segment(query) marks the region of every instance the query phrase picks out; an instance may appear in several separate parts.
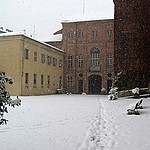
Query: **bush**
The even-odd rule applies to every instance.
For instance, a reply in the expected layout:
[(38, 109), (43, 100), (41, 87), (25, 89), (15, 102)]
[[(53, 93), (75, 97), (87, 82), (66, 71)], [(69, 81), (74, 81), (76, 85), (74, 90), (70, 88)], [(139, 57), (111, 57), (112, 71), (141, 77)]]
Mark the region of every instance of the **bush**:
[(132, 92), (135, 98), (138, 98), (139, 96), (140, 89), (136, 87), (137, 88), (132, 89)]
[[(4, 74), (6, 73), (0, 72), (0, 125), (2, 125), (7, 124), (8, 120), (4, 118), (4, 113), (8, 113), (7, 106), (15, 106), (11, 104), (13, 104), (16, 100), (12, 100), (10, 97), (10, 95), (9, 90), (8, 92), (5, 88), (5, 83), (12, 84), (13, 84), (13, 80), (12, 78), (7, 76), (7, 75)], [(17, 99), (18, 102), (15, 103), (15, 105), (18, 105), (20, 104), (18, 103), (22, 101), (18, 99), (18, 96)]]
[(118, 98), (118, 88), (116, 87), (112, 87), (109, 92), (108, 99), (110, 100), (114, 100)]

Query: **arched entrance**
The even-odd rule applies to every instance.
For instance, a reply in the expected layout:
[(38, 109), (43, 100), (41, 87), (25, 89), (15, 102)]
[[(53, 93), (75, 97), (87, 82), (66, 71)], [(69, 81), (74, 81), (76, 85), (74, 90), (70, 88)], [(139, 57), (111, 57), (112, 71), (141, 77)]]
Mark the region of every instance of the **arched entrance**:
[(88, 93), (91, 94), (100, 94), (101, 90), (101, 81), (102, 83), (101, 78), (99, 75), (91, 75), (90, 77), (89, 75), (88, 84)]

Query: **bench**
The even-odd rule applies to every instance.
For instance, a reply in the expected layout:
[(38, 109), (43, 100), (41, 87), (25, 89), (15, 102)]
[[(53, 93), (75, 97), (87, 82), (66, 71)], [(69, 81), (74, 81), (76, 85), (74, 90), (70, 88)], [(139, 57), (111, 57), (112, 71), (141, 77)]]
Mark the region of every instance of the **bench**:
[(139, 109), (143, 109), (142, 103), (143, 101), (143, 99), (140, 100), (134, 103), (129, 105), (127, 109), (127, 114), (129, 115), (136, 114), (134, 115), (139, 115), (140, 114), (138, 110)]
[(143, 101), (143, 99), (142, 99), (138, 101), (137, 104), (136, 109), (143, 109), (142, 103)]

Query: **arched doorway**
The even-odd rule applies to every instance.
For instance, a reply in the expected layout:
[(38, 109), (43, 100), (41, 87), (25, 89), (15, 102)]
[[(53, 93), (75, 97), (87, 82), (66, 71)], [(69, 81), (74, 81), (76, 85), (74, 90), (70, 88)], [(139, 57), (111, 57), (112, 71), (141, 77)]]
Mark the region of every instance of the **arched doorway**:
[(88, 80), (88, 93), (91, 94), (100, 94), (101, 90), (101, 77), (98, 75), (91, 75)]

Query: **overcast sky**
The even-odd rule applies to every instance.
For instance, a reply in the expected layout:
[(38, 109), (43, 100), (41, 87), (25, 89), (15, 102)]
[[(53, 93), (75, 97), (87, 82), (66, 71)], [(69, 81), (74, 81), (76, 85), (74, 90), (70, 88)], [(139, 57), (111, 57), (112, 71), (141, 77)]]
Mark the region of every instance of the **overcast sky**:
[(112, 15), (113, 17), (114, 9), (113, 0), (0, 0), (0, 7), (1, 5), (0, 14), (0, 27), (8, 28), (14, 31), (15, 32), (24, 33), (25, 29), (28, 36), (32, 34), (34, 38), (45, 41), (53, 40), (57, 40), (60, 36), (53, 36), (53, 33), (61, 29), (61, 22), (62, 22), (71, 18), (71, 19), (80, 16), (81, 19), (81, 15), (87, 17), (88, 15), (93, 18), (97, 18), (101, 19), (102, 17), (111, 18)]

